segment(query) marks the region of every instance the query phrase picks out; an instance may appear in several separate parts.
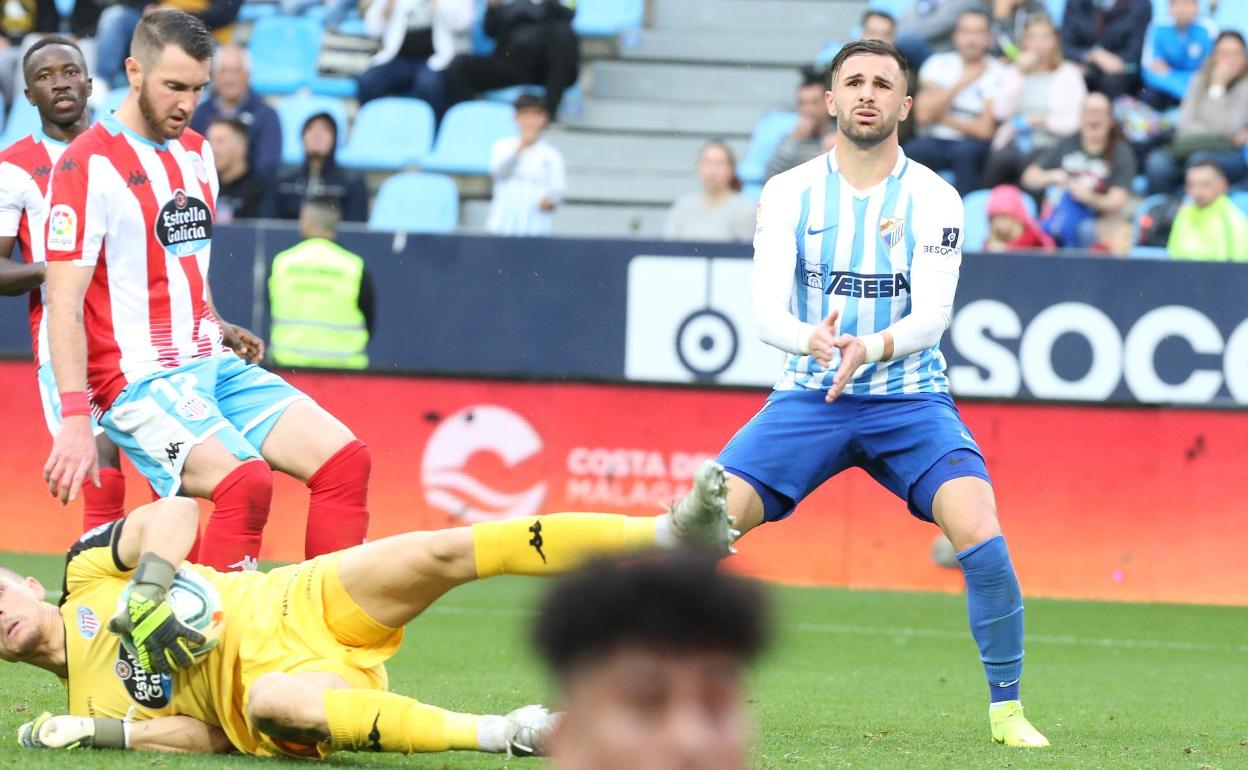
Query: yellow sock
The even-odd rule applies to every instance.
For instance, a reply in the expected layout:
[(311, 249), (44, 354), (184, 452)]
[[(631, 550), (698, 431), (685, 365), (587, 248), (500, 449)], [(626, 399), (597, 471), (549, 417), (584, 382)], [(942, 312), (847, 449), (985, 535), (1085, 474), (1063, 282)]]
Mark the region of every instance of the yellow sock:
[(536, 517), (527, 517), (473, 525), (474, 550), (478, 577), (483, 578), (502, 574), (545, 575), (567, 571), (594, 556), (656, 549), (656, 531), (660, 517), (633, 517), (615, 514), (591, 513), (562, 513)]
[(455, 750), (478, 750), (478, 725), (483, 717), (449, 711), (393, 693), (376, 690), (352, 689), (329, 689), (324, 692), (324, 705), (331, 734), (330, 743), (336, 750), (394, 752), (406, 754)]

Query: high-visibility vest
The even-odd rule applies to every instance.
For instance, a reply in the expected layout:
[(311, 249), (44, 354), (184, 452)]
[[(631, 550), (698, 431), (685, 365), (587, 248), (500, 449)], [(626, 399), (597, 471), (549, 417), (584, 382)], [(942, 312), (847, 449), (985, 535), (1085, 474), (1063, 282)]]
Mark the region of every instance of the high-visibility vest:
[(363, 258), (326, 239), (310, 238), (275, 256), (268, 283), (271, 311), (270, 351), (275, 362), (283, 366), (364, 369), (368, 364), (366, 349), (369, 338), (364, 315), (359, 307), (359, 297), (364, 270)]

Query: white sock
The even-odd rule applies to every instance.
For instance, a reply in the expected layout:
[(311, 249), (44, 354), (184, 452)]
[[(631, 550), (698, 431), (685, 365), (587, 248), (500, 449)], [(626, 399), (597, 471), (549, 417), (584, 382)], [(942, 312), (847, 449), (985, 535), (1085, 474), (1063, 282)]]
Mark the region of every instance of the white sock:
[(671, 514), (665, 513), (658, 516), (655, 532), (656, 544), (660, 549), (667, 550), (673, 550), (679, 548), (682, 544), (680, 539), (674, 528)]
[(509, 725), (506, 717), (491, 715), (482, 716), (478, 725), (477, 738), (480, 751), (494, 753), (504, 753), (507, 749), (507, 734)]
[(1006, 701), (1002, 701), (994, 702), (990, 703), (990, 711), (993, 711), (1011, 704), (1017, 704), (1021, 706), (1021, 701), (1017, 700), (1008, 700)]

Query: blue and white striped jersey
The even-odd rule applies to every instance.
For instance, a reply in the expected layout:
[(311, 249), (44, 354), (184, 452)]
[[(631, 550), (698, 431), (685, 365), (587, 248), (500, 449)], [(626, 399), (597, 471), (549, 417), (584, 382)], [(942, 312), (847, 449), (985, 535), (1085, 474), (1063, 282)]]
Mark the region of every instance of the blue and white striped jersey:
[[(839, 174), (834, 151), (770, 179), (762, 192), (755, 242), (756, 303), (760, 271), (786, 271), (791, 278), (789, 312), (804, 324), (817, 324), (833, 310), (841, 309), (840, 332), (862, 336), (883, 331), (911, 312), (915, 291), (943, 292), (949, 296), (938, 298), (950, 307), (961, 259), (963, 205), (955, 189), (927, 167), (910, 160), (899, 149), (897, 163), (886, 179), (869, 190), (855, 190)], [(905, 356), (861, 366), (844, 392), (852, 394), (948, 393), (945, 361), (937, 343)], [(838, 361), (826, 370), (810, 355), (791, 354), (776, 390), (830, 388)]]

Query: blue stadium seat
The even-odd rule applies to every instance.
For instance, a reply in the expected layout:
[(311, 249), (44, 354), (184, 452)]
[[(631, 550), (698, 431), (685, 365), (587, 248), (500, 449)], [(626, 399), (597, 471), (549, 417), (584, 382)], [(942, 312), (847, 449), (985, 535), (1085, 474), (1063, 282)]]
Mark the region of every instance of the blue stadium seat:
[[(1151, 212), (1154, 207), (1160, 204), (1165, 203), (1169, 196), (1163, 193), (1159, 193), (1147, 197), (1142, 200), (1136, 210), (1132, 223), (1132, 229), (1131, 244), (1139, 244), (1142, 226), (1142, 219)], [(1134, 249), (1139, 247), (1133, 246)]]
[(354, 78), (342, 77), (325, 77), (315, 74), (309, 82), (309, 86), (312, 93), (318, 95), (334, 97), (342, 99), (354, 99), (357, 94), (357, 82)]
[(1127, 255), (1133, 259), (1143, 259), (1154, 260), (1169, 259), (1169, 254), (1165, 247), (1145, 246), (1136, 245), (1131, 247)]
[(289, 165), (297, 165), (303, 163), (302, 128), (307, 119), (313, 115), (322, 112), (327, 112), (333, 117), (338, 129), (338, 147), (341, 148), (346, 142), (348, 127), (348, 120), (346, 107), (342, 100), (325, 96), (295, 95), (279, 101), (276, 106), (282, 131), (282, 163)]
[(374, 202), (368, 224), (370, 229), (400, 232), (427, 233), (451, 233), (457, 228), (459, 216), (459, 194), (454, 180), (445, 175), (420, 172), (411, 172), (393, 175), (383, 183)]
[(494, 40), (485, 33), (483, 24), (488, 0), (476, 0), (476, 6), (473, 20), (470, 31), (472, 53), (481, 56), (487, 56), (493, 53), (496, 44)]
[(1238, 191), (1230, 193), (1230, 200), (1243, 212), (1248, 216), (1248, 191)]
[(37, 110), (23, 95), (19, 95), (13, 104), (8, 116), (3, 133), (0, 137), (0, 146), (7, 147), (19, 140), (41, 129), (41, 122)]
[(348, 142), (338, 155), (338, 159), (343, 166), (356, 169), (397, 170), (421, 164), (432, 147), (435, 128), (435, 120), (432, 108), (426, 103), (417, 99), (402, 97), (386, 97), (367, 102), (357, 113)]
[(1222, 0), (1218, 5), (1218, 10), (1213, 15), (1213, 19), (1218, 25), (1218, 29), (1232, 29), (1248, 33), (1248, 4), (1241, 0)]
[(97, 121), (109, 114), (118, 109), (128, 94), (128, 88), (123, 87), (116, 88), (108, 92), (100, 106), (93, 116), (93, 122)]
[(55, 0), (55, 5), (58, 12), (63, 19), (67, 19), (71, 16), (77, 0)]
[(539, 85), (529, 84), (522, 84), (487, 92), (482, 96), (485, 100), (509, 104), (513, 104), (518, 97), (523, 94), (532, 94), (544, 98), (545, 96), (545, 88)]
[(426, 169), (455, 174), (487, 174), (490, 154), (494, 144), (497, 140), (515, 135), (514, 109), (508, 105), (486, 101), (470, 101), (455, 105), (445, 114), (433, 150), (424, 163)]
[(1064, 16), (1064, 12), (1067, 0), (1046, 0), (1046, 5), (1049, 15), (1053, 20), (1056, 25), (1060, 27)]
[(262, 18), (273, 16), (278, 14), (279, 9), (277, 3), (267, 2), (252, 2), (246, 1), (241, 4), (237, 19), (241, 22), (255, 22)]
[(612, 37), (626, 30), (640, 29), (644, 24), (645, 0), (578, 0), (572, 29), (579, 35), (589, 37)]
[(987, 189), (972, 191), (963, 198), (964, 208), (964, 230), (963, 249), (970, 252), (982, 250), (989, 232), (988, 203), (991, 191)]
[(744, 197), (752, 201), (756, 202), (760, 199), (763, 185), (761, 183), (754, 182), (750, 183), (745, 183), (742, 188), (741, 193)]
[(908, 11), (914, 4), (916, 0), (871, 0), (869, 4), (869, 8), (881, 10), (888, 13), (898, 19)]
[(738, 165), (738, 175), (745, 183), (762, 182), (768, 162), (781, 140), (792, 131), (797, 121), (797, 114), (793, 112), (770, 111), (764, 114), (752, 133), (745, 155)]
[(264, 95), (293, 93), (311, 82), (316, 77), (316, 63), (321, 44), (322, 26), (319, 21), (305, 17), (270, 16), (258, 20), (254, 25), (248, 47), (251, 59), (251, 86), (254, 91)]

